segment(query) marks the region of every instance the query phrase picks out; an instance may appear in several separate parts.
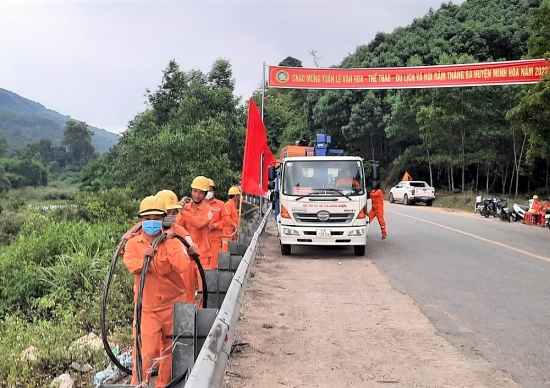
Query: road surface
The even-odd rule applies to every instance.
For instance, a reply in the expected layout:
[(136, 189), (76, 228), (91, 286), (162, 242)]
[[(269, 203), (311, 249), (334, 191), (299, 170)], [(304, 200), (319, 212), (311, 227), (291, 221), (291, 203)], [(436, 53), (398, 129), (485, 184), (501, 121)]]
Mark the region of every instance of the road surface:
[(350, 248), (293, 248), (292, 256), (281, 257), (274, 223), (269, 224), (261, 240), (245, 298), (233, 354), (229, 362), (224, 383), (224, 388), (270, 387), (548, 387), (550, 363), (550, 254), (548, 229), (482, 218), (478, 215), (445, 211), (420, 205), (411, 207), (385, 203), (389, 237), (382, 242), (376, 220), (370, 229), (366, 257), (357, 259)]

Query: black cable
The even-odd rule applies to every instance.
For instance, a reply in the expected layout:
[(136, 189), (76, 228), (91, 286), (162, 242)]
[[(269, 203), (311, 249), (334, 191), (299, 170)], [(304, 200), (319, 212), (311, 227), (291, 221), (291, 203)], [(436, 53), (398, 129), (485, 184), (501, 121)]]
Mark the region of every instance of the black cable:
[[(119, 246), (112, 259), (110, 268), (106, 278), (100, 312), (100, 321), (103, 345), (108, 356), (111, 360), (120, 370), (129, 375), (132, 375), (132, 370), (122, 365), (114, 354), (110, 346), (107, 336), (107, 332), (105, 318), (106, 307), (109, 290), (112, 279), (120, 253), (122, 252), (128, 240), (123, 238), (120, 243)], [(137, 233), (141, 228), (140, 224), (132, 233)]]
[[(200, 275), (201, 279), (203, 296), (203, 308), (207, 308), (207, 302), (208, 296), (206, 280), (205, 273), (199, 258), (198, 254), (189, 254), (189, 255), (194, 261), (196, 263), (199, 270)], [(185, 239), (180, 236), (176, 234), (175, 233), (174, 237), (181, 241), (188, 250), (190, 246), (190, 245)]]
[[(142, 309), (143, 291), (147, 272), (150, 264), (154, 255), (152, 256), (146, 256), (144, 262), (143, 267), (141, 273), (136, 304), (136, 365), (134, 369), (137, 369), (138, 384), (141, 384), (143, 381), (142, 370), (141, 348), (142, 350), (141, 337), (141, 323)], [(166, 238), (166, 232), (157, 237), (154, 241), (152, 245), (153, 250), (154, 253), (157, 248), (158, 244)]]

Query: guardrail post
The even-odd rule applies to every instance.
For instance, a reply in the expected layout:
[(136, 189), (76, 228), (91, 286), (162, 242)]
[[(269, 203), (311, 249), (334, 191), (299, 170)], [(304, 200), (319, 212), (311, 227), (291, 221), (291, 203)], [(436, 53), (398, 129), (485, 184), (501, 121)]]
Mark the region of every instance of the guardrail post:
[(172, 376), (178, 376), (184, 374), (193, 367), (196, 356), (195, 348), (197, 340), (195, 323), (196, 309), (195, 304), (179, 303), (174, 304), (173, 333), (175, 342), (172, 360)]
[(210, 306), (214, 306), (217, 308), (219, 308), (223, 302), (225, 296), (233, 278), (233, 272), (229, 271), (205, 270), (205, 274), (206, 278), (208, 293), (208, 301)]

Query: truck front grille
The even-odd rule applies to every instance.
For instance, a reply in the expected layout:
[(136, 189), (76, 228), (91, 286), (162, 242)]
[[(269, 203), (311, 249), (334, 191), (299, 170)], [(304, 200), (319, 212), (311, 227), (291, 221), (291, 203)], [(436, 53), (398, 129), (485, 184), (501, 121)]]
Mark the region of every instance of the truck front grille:
[(316, 213), (304, 213), (294, 212), (293, 215), (294, 219), (299, 223), (349, 223), (353, 220), (354, 214), (352, 213), (330, 213), (328, 220), (324, 221), (319, 220)]

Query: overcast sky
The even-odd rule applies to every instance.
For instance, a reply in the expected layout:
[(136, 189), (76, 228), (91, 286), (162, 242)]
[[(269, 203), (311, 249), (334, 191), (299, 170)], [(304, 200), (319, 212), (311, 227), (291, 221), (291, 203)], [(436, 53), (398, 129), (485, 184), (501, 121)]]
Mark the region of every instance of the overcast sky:
[[(175, 59), (183, 71), (197, 68), (206, 73), (217, 58), (226, 58), (231, 62), (236, 83), (235, 94), (247, 100), (262, 81), (262, 62), (275, 66), (289, 55), (302, 61), (305, 67), (314, 67), (311, 51), (316, 50), (321, 68), (337, 65), (358, 46), (369, 43), (378, 31), (391, 32), (396, 27), (409, 25), (415, 18), (423, 17), (430, 8), (437, 10), (444, 0), (142, 0), (0, 0), (0, 88), (6, 89), (73, 118), (113, 132), (121, 132), (135, 115), (146, 109), (144, 93), (146, 89), (156, 90), (162, 79), (162, 71), (171, 59)], [(452, 0), (457, 5), (464, 0)]]

